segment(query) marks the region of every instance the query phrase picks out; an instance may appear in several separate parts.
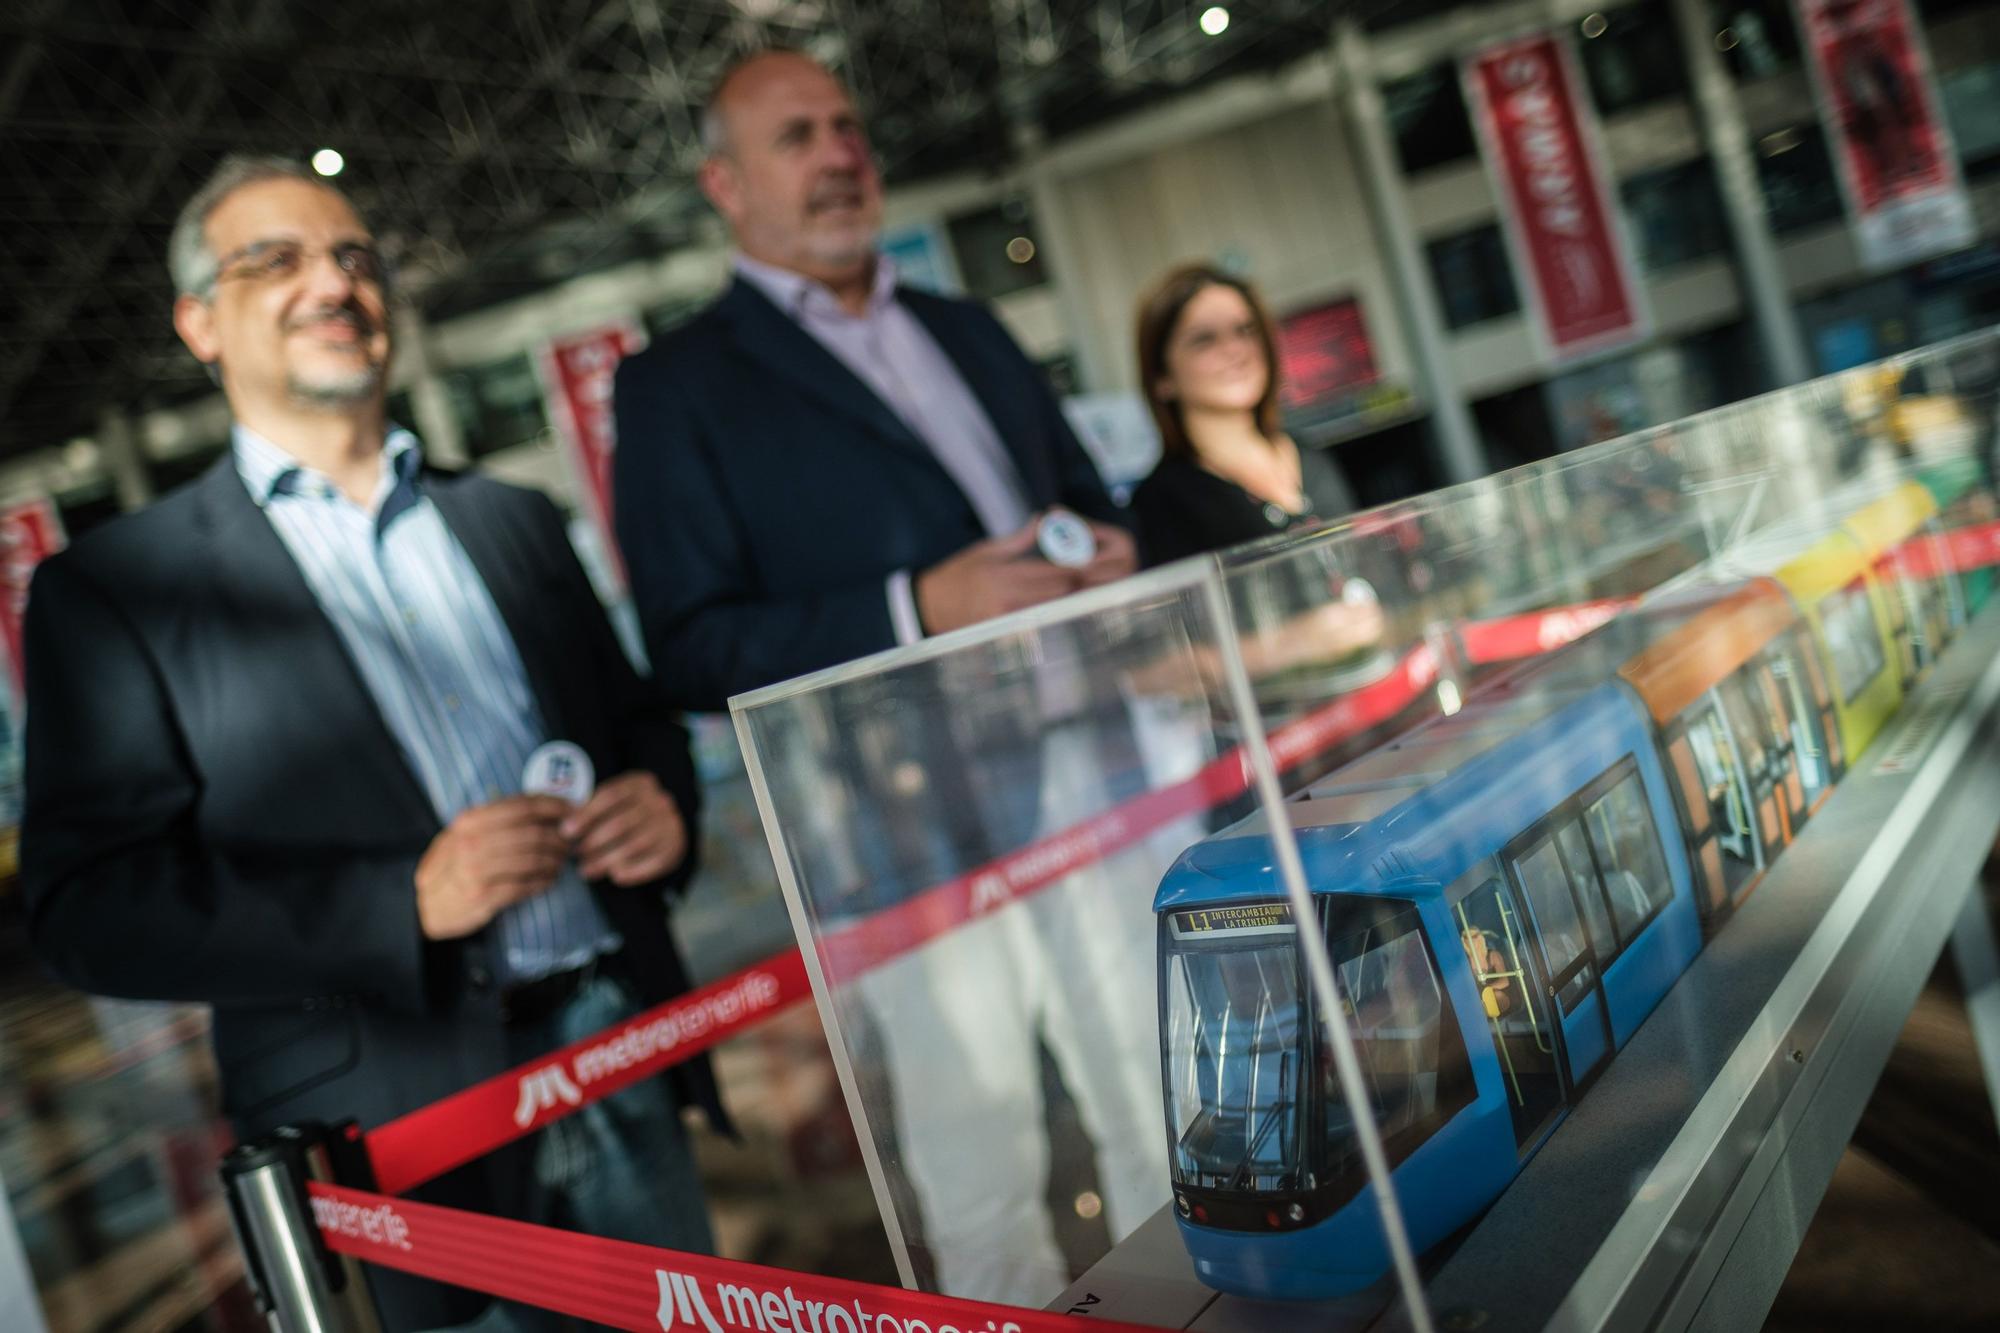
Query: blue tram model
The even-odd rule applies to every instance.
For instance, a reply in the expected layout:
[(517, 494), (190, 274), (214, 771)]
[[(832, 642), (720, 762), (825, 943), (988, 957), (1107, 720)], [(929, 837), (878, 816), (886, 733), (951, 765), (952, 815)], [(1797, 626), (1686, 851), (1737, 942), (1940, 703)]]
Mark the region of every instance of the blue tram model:
[(1183, 852), (1158, 889), (1160, 1024), (1174, 1207), (1198, 1276), (1212, 1288), (1261, 1298), (1325, 1299), (1370, 1285), (1390, 1266), (1377, 1206), (1297, 945), (1300, 929), (1319, 932), (1329, 951), (1412, 1243), (1419, 1253), (1471, 1222), (1495, 1199), (1695, 957), (1705, 932), (1745, 898), (1881, 722), (1853, 708), (1875, 682), (1901, 700), (1889, 599), (1874, 593), (1877, 565), (1926, 515), (1882, 523), (1882, 503), (1767, 577), (1660, 598), (1475, 693), (1465, 706), (1340, 769), (1286, 806), (1314, 900), (1314, 920), (1296, 921), (1278, 876), (1263, 812)]

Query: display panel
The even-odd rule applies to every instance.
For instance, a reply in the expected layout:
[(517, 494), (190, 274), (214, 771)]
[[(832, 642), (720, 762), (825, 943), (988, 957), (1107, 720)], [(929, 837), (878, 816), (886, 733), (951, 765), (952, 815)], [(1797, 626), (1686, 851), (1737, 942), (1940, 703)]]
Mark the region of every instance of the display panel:
[[(1312, 1302), (1334, 1326), (1365, 1326), (1397, 1302), (1424, 1303), (1396, 1268), (1429, 1282), (1540, 1157), (1703, 959), (1983, 606), (2000, 541), (1992, 529), (1992, 400), (1963, 392), (1935, 420), (1987, 422), (1985, 432), (1890, 430), (1836, 378), (1183, 566), (735, 701), (767, 825), (908, 1281), (957, 1295), (1042, 1303), (1164, 1208), (1195, 1278), (1225, 1296)], [(1961, 345), (1926, 352), (1910, 383), (1947, 384)], [(1593, 1187), (1630, 1197), (1636, 1176)]]

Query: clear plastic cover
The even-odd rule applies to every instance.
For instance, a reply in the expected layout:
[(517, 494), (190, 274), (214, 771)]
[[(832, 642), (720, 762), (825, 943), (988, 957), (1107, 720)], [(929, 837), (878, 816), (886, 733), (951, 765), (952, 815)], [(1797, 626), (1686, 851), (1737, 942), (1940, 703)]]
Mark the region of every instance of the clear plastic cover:
[[(736, 700), (735, 715), (784, 887), (907, 1280), (955, 1295), (1039, 1305), (1164, 1207), (1202, 1284), (1235, 1297), (1322, 1302), (1361, 1324), (1400, 1298), (1418, 1327), (1430, 1326), (1425, 1285), (1564, 1128), (1955, 638), (1974, 622), (1990, 591), (1995, 342), (1975, 338), (1199, 561)], [(1592, 1186), (1615, 1211), (1644, 1177), (1630, 1172)]]

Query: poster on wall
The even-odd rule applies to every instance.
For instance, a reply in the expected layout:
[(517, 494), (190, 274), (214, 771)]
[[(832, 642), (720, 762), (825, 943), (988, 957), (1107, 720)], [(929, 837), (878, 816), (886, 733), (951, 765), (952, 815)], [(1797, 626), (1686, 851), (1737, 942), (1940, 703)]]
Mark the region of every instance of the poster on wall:
[(1575, 57), (1565, 34), (1545, 33), (1483, 49), (1465, 60), (1461, 74), (1501, 209), (1517, 284), (1527, 298), (1539, 336), (1553, 359), (1564, 360), (1636, 342), (1649, 331), (1642, 292), (1610, 190), (1593, 109), (1577, 74)]
[(1944, 118), (1921, 33), (1907, 0), (1797, 0), (1801, 28), (1818, 104), (1863, 262), (1869, 269), (1891, 269), (1972, 244), (1978, 233), (1949, 129)]
[(612, 513), (612, 455), (616, 445), (612, 405), (613, 380), (619, 361), (644, 347), (646, 337), (637, 322), (625, 321), (557, 339), (544, 347), (536, 360), (551, 420), (562, 437), (581, 507), (600, 537), (605, 566), (616, 594), (624, 592), (624, 569), (616, 547)]
[(1322, 438), (1354, 432), (1340, 427), (1365, 428), (1408, 413), (1412, 401), (1407, 389), (1384, 380), (1358, 297), (1343, 296), (1288, 313), (1277, 321), (1276, 339), (1280, 376), (1280, 406), (1288, 429), (1301, 436)]
[(66, 538), (54, 502), (45, 496), (0, 505), (0, 651), (4, 651), (12, 699), (18, 704), (25, 696), (22, 646), (23, 624), (30, 581), (38, 563), (64, 548)]

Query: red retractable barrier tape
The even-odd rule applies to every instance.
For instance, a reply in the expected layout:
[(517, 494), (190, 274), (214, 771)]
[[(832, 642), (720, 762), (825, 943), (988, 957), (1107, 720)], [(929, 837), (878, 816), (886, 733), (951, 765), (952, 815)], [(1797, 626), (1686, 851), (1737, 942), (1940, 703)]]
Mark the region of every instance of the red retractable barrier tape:
[(609, 1240), (314, 1182), (308, 1185), (314, 1218), (330, 1249), (362, 1260), (635, 1333), (1070, 1333), (1083, 1327), (1119, 1333), (1152, 1333), (1140, 1326), (957, 1299)]
[(787, 951), (726, 978), (683, 995), (592, 1036), (383, 1125), (366, 1135), (366, 1145), (379, 1187), (391, 1193), (401, 1193), (704, 1050), (810, 995), (804, 964), (797, 951)]
[(1490, 664), (1532, 656), (1562, 646), (1600, 626), (1635, 603), (1635, 598), (1609, 598), (1543, 611), (1486, 620), (1468, 621), (1459, 628), (1459, 638), (1468, 660), (1476, 664)]

